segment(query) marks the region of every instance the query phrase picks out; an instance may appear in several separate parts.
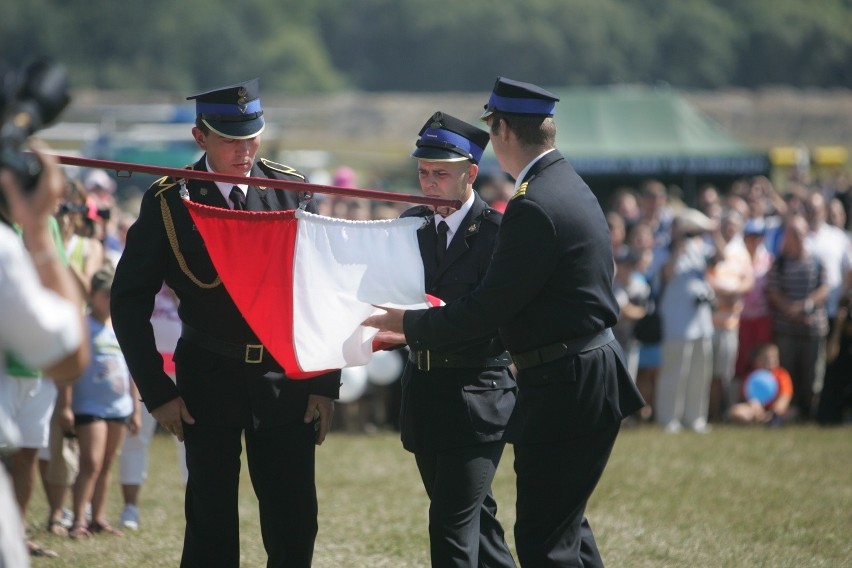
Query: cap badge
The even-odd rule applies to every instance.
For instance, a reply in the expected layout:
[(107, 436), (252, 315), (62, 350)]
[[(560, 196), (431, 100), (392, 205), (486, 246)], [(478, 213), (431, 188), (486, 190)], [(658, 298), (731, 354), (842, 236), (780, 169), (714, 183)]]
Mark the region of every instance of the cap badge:
[(238, 92), (237, 90), (238, 97), (244, 98), (247, 94), (247, 89), (243, 86), (244, 87), (239, 87)]
[(200, 194), (201, 196), (205, 196), (209, 193), (208, 192), (207, 188), (203, 187), (200, 190)]

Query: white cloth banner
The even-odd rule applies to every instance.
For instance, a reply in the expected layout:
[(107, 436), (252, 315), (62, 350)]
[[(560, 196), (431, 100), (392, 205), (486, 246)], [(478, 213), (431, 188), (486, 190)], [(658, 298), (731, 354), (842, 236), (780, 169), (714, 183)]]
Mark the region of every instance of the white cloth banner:
[(378, 331), (360, 325), (370, 315), (380, 312), (374, 305), (410, 309), (427, 308), (424, 274), (416, 233), (423, 223), (421, 218), (406, 218), (383, 221), (352, 221), (329, 218), (297, 210), (295, 215), (298, 221), (293, 270), (294, 305), (293, 312), (294, 341), (297, 358), (303, 370), (329, 369), (363, 365), (370, 361), (372, 354), (372, 341)]

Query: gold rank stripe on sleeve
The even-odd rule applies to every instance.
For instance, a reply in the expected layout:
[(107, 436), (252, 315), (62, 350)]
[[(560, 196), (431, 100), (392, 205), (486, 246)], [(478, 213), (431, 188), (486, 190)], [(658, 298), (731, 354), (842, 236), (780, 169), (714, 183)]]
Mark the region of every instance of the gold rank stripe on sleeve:
[(514, 199), (520, 197), (524, 197), (529, 182), (525, 182), (521, 184), (517, 190), (510, 199)]
[(221, 278), (217, 275), (213, 282), (206, 283), (197, 278), (192, 272), (187, 264), (183, 255), (180, 251), (179, 245), (170, 209), (166, 198), (162, 193), (166, 190), (177, 185), (177, 184), (172, 178), (164, 177), (156, 182), (161, 186), (155, 194), (159, 197), (162, 217), (166, 234), (176, 260), (182, 272), (197, 286), (204, 289), (211, 289), (221, 285)]
[(261, 158), (260, 161), (265, 165), (271, 169), (279, 172), (285, 174), (290, 175), (301, 178), (303, 180), (305, 180), (305, 176), (301, 174), (293, 168), (289, 166), (270, 161), (264, 158)]

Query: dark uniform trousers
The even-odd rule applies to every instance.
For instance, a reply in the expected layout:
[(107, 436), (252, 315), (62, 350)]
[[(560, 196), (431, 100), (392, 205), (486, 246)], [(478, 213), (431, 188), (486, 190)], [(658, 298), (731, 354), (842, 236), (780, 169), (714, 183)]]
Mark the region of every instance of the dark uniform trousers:
[[(127, 244), (116, 271), (111, 303), (114, 327), (127, 363), (147, 407), (152, 410), (180, 396), (196, 423), (183, 425), (189, 478), (185, 497), (186, 531), (181, 566), (186, 568), (239, 567), (239, 531), (238, 492), (243, 434), (252, 484), (259, 501), (261, 531), (270, 567), (309, 567), (317, 528), (317, 501), (314, 481), (315, 425), (302, 422), (310, 394), (338, 398), (339, 371), (301, 381), (285, 378), (279, 365), (262, 349), (245, 347), (259, 343), (219, 280), (202, 238), (181, 201), (179, 184), (167, 177), (154, 183), (143, 198), (138, 220), (129, 230)], [(164, 373), (150, 324), (154, 297), (164, 281), (178, 294), (183, 333), (174, 351), (177, 385)], [(245, 205), (249, 211), (269, 211), (297, 208), (297, 193), (249, 186)], [(227, 203), (214, 182), (191, 180), (185, 186), (191, 201), (217, 207), (227, 207)], [(288, 167), (261, 160), (252, 169), (251, 176), (304, 181), (304, 177)], [(203, 172), (207, 160), (203, 157), (192, 167)]]
[[(474, 567), (513, 568), (515, 563), (505, 539), (504, 531), (497, 518), (497, 504), (490, 488), (505, 446), (504, 433), (515, 402), (516, 382), (507, 369), (508, 357), (504, 355), (501, 364), (486, 367), (483, 362), (497, 358), (505, 351), (502, 342), (493, 334), (478, 341), (431, 353), (426, 363), (434, 366), (426, 371), (410, 360), (402, 379), (401, 432), (403, 446), (414, 454), (424, 487), (430, 499), (429, 516), (430, 553), (432, 566), (444, 568), (469, 568)], [(422, 207), (406, 211), (403, 216), (427, 216), (427, 223), (417, 234), (423, 261), (427, 291), (448, 303), (473, 289), (487, 270), (500, 220), (500, 214), (490, 208), (477, 196), (440, 262), (436, 262), (436, 231), (431, 212)], [(441, 365), (442, 357), (451, 357), (469, 363)]]
[(508, 549), (503, 528), (497, 519), (497, 504), (490, 488), (505, 446), (505, 442), (492, 442), (472, 446), (448, 449), (440, 452), (415, 454), (416, 462), (425, 488), (430, 499), (429, 518), (430, 554), (433, 566), (452, 567), (486, 566), (491, 567), (514, 567), (515, 563)]
[(620, 345), (613, 341), (602, 347), (518, 372), (519, 397), (515, 415), (510, 423), (508, 437), (514, 446), (517, 494), (515, 534), (518, 557), (522, 567), (604, 567), (603, 562), (585, 514), (587, 502), (604, 471), (620, 428), (621, 418), (610, 411), (605, 399), (605, 392), (612, 389), (597, 377), (621, 377), (620, 383), (629, 378)]
[[(318, 509), (315, 485), (315, 432), (313, 424), (304, 424), (301, 418), (307, 403), (307, 394), (287, 394), (290, 419), (255, 425), (256, 418), (250, 409), (260, 399), (281, 380), (276, 373), (267, 373), (253, 365), (227, 359), (181, 340), (175, 357), (179, 388), (193, 401), (195, 424), (184, 424), (187, 466), (189, 473), (185, 501), (186, 529), (181, 567), (239, 566), (239, 533), (238, 490), (241, 465), (242, 438), (244, 434), (250, 478), (259, 503), (261, 532), (269, 567), (310, 567), (317, 530), (316, 520)], [(234, 390), (234, 384), (246, 384), (246, 390)], [(227, 407), (220, 402), (226, 395), (230, 403)]]

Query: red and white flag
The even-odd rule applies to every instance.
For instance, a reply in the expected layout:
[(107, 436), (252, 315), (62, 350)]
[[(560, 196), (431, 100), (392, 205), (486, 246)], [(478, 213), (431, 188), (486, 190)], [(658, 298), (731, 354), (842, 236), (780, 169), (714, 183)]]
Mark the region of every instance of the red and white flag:
[(360, 326), (366, 318), (380, 311), (373, 306), (408, 308), (428, 307), (416, 232), (423, 222), (419, 217), (377, 221), (350, 221), (331, 218), (300, 211), (255, 212), (226, 210), (185, 201), (223, 283), (241, 313), (263, 344), (291, 378), (307, 378), (331, 369), (365, 365), (372, 356), (372, 342), (378, 330)]

